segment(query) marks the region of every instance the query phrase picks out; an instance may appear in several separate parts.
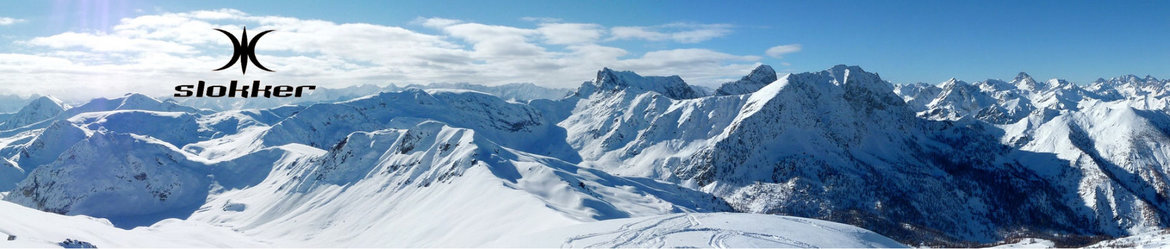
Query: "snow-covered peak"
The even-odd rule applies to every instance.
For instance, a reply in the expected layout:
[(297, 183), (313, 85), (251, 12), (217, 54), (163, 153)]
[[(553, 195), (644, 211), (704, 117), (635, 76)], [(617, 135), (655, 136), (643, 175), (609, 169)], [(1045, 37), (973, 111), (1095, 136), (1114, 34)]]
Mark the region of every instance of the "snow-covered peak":
[(938, 84), (941, 92), (935, 99), (927, 104), (926, 109), (931, 110), (922, 115), (929, 119), (940, 120), (956, 120), (969, 115), (975, 114), (983, 108), (996, 102), (995, 99), (982, 92), (980, 87), (955, 78), (952, 78), (947, 81)]
[(1042, 90), (1046, 88), (1046, 86), (1042, 85), (1033, 79), (1031, 76), (1024, 72), (1020, 72), (1010, 83), (1016, 86), (1018, 89), (1030, 91)]
[(888, 93), (892, 95), (894, 90), (892, 84), (883, 80), (876, 74), (867, 72), (856, 66), (837, 65), (829, 69), (823, 71), (794, 74), (789, 75), (789, 82), (798, 81), (817, 85), (828, 84), (847, 89), (858, 88), (868, 90), (875, 93)]
[(12, 116), (0, 124), (0, 130), (8, 130), (18, 128), (45, 120), (49, 119), (65, 111), (68, 107), (59, 100), (53, 97), (43, 96), (33, 100)]
[(1020, 72), (1013, 79), (1013, 82), (1034, 81), (1030, 75), (1025, 72)]
[(970, 85), (970, 84), (966, 82), (953, 77), (939, 84), (939, 87), (945, 89), (956, 87), (958, 85)]
[(718, 88), (715, 92), (716, 95), (727, 95), (744, 94), (754, 92), (758, 90), (764, 86), (777, 80), (777, 75), (773, 68), (768, 65), (760, 65), (748, 74), (737, 81), (725, 83)]
[(988, 79), (981, 82), (975, 83), (984, 91), (994, 92), (1001, 91), (1006, 91), (1011, 90), (1016, 88), (1012, 83), (1007, 82), (997, 79)]
[(86, 112), (121, 110), (140, 110), (170, 112), (200, 113), (200, 110), (190, 107), (180, 105), (172, 101), (161, 101), (152, 97), (136, 93), (131, 93), (119, 98), (110, 99), (106, 98), (96, 98), (85, 104), (68, 110), (66, 117)]
[(17, 112), (21, 108), (27, 105), (32, 100), (41, 96), (42, 95), (35, 94), (28, 96), (22, 96), (14, 94), (0, 94), (0, 113), (13, 113)]
[[(918, 82), (919, 83), (907, 84), (902, 84), (896, 85), (894, 90), (897, 95), (907, 98), (918, 94), (925, 90), (934, 88), (937, 89), (938, 87), (928, 83)], [(933, 95), (929, 97), (934, 97)]]
[(25, 108), (35, 108), (41, 110), (61, 110), (68, 109), (68, 105), (64, 104), (64, 102), (56, 98), (49, 96), (41, 96), (31, 101)]
[(163, 102), (152, 97), (141, 94), (135, 93), (131, 93), (133, 94), (128, 94), (122, 98), (122, 106), (136, 106), (157, 105)]
[[(19, 187), (20, 194), (6, 196), (5, 200), (31, 207), (62, 214), (82, 214), (103, 217), (120, 217), (128, 215), (157, 213), (167, 217), (181, 217), (178, 210), (200, 205), (208, 193), (208, 175), (202, 172), (203, 165), (186, 160), (186, 156), (168, 144), (151, 138), (131, 134), (98, 132), (63, 153), (60, 158), (33, 171)], [(149, 224), (134, 224), (134, 219), (111, 219), (119, 226), (130, 227)]]
[(743, 78), (745, 80), (751, 80), (759, 82), (766, 82), (775, 81), (777, 78), (777, 74), (771, 66), (767, 65), (760, 65), (751, 71), (748, 75)]
[(774, 108), (781, 111), (791, 106), (793, 101), (804, 100), (808, 102), (819, 102), (816, 107), (832, 113), (862, 112), (866, 114), (856, 117), (842, 117), (838, 120), (854, 119), (863, 116), (876, 115), (885, 117), (912, 116), (904, 101), (895, 94), (891, 84), (881, 79), (877, 74), (869, 73), (856, 66), (837, 65), (825, 71), (785, 75), (774, 83), (768, 85), (751, 95), (740, 114), (740, 119), (763, 109)]
[(1064, 79), (1053, 78), (1048, 80), (1043, 83), (1045, 90), (1061, 90), (1059, 89), (1068, 90), (1079, 90), (1080, 86)]
[(1108, 80), (1103, 79), (1099, 79), (1093, 84), (1103, 84), (1109, 87), (1115, 88), (1122, 87), (1134, 87), (1138, 88), (1151, 87), (1161, 87), (1166, 83), (1170, 83), (1170, 81), (1164, 82), (1152, 76), (1141, 77), (1131, 74), (1122, 76), (1114, 77)]
[(693, 89), (678, 76), (642, 76), (630, 71), (616, 71), (608, 68), (604, 68), (598, 72), (593, 84), (600, 89), (609, 90), (621, 90), (631, 88), (658, 92), (673, 99), (688, 99), (702, 97), (699, 93)]
[(892, 93), (893, 89), (892, 84), (882, 80), (878, 74), (867, 72), (858, 66), (849, 66), (843, 65), (837, 65), (825, 71), (833, 77), (835, 84), (840, 85), (846, 88), (858, 87), (866, 89), (876, 93)]
[(913, 84), (903, 84), (895, 86), (894, 93), (901, 97), (909, 105), (913, 111), (921, 111), (925, 109), (928, 104), (942, 92), (942, 89), (934, 85), (920, 82)]
[[(412, 88), (423, 89), (458, 89), (471, 90), (485, 93), (499, 97), (506, 100), (514, 100), (523, 102), (535, 99), (557, 99), (562, 98), (569, 94), (572, 90), (561, 88), (551, 88), (545, 87), (531, 83), (512, 83), (492, 86), (466, 83), (433, 83), (424, 85), (416, 84), (412, 84), (400, 87), (396, 86), (391, 86), (381, 90), (384, 91), (398, 91)], [(367, 93), (372, 93), (378, 91), (367, 91)]]

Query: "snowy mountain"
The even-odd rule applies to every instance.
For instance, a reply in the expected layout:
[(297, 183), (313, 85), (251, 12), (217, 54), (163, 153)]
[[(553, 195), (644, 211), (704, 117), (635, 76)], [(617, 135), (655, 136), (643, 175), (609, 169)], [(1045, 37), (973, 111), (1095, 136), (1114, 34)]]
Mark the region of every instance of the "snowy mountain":
[(929, 105), (942, 91), (942, 89), (934, 85), (923, 83), (917, 83), (913, 84), (906, 84), (896, 85), (893, 92), (900, 96), (910, 107), (913, 111), (920, 112), (925, 110), (925, 106)]
[(769, 65), (760, 65), (749, 73), (749, 75), (745, 76), (739, 80), (722, 84), (715, 92), (716, 95), (731, 95), (751, 93), (756, 91), (768, 84), (777, 80), (777, 74)]
[(941, 91), (937, 97), (926, 105), (926, 109), (932, 111), (926, 115), (929, 119), (938, 120), (956, 120), (961, 117), (974, 115), (984, 107), (993, 105), (997, 100), (979, 90), (979, 88), (966, 82), (953, 78), (938, 85)]
[[(940, 93), (918, 115), (922, 117), (935, 120), (969, 118), (995, 125), (1001, 143), (1019, 151), (1008, 154), (1035, 175), (1061, 192), (1072, 194), (1069, 206), (1084, 209), (1079, 216), (1090, 218), (1101, 233), (1111, 236), (1139, 233), (1167, 227), (1168, 221), (1166, 168), (1169, 151), (1164, 147), (1170, 140), (1170, 115), (1161, 103), (1166, 99), (1160, 89), (1166, 83), (1150, 77), (1140, 78), (1132, 75), (1097, 81), (1087, 88), (1059, 79), (1038, 82), (1023, 72), (1009, 82), (993, 80), (977, 83), (979, 90), (962, 96), (990, 96), (992, 101), (967, 101), (963, 112), (954, 112), (954, 105), (932, 105), (955, 99), (952, 93)], [(1036, 159), (1033, 154), (1054, 155), (1056, 158)], [(904, 91), (903, 99), (923, 97)], [(960, 115), (937, 116), (936, 113), (956, 113)]]
[(596, 78), (593, 82), (585, 84), (592, 84), (597, 90), (614, 91), (619, 91), (629, 88), (641, 89), (660, 93), (667, 97), (675, 99), (688, 99), (701, 97), (700, 92), (695, 90), (678, 76), (642, 76), (630, 71), (617, 71), (607, 68), (598, 72)]
[[(837, 66), (821, 72), (786, 75), (754, 93), (679, 100), (645, 89), (630, 88), (619, 92), (593, 90), (595, 85), (584, 85), (575, 99), (565, 99), (577, 105), (560, 125), (568, 130), (569, 144), (580, 151), (586, 165), (622, 175), (649, 177), (676, 183), (713, 194), (741, 212), (786, 214), (855, 223), (901, 240), (934, 243), (991, 243), (1007, 235), (1000, 230), (1020, 224), (1049, 224), (1048, 229), (1080, 234), (1085, 220), (1067, 204), (1048, 201), (1065, 198), (1066, 194), (1033, 177), (1009, 157), (1010, 148), (1000, 144), (992, 127), (977, 123), (950, 124), (921, 120), (893, 91), (892, 85), (857, 67)], [(1006, 183), (997, 182), (999, 178), (1016, 179)]]
[(421, 89), (425, 90), (432, 89), (456, 89), (469, 90), (481, 92), (496, 96), (506, 100), (513, 100), (523, 102), (538, 99), (560, 99), (571, 93), (571, 89), (555, 88), (547, 88), (531, 83), (513, 83), (500, 85), (490, 86), (466, 83), (432, 83), (427, 85), (412, 84), (400, 87), (395, 85), (386, 88), (385, 91), (399, 91), (409, 89)]
[(35, 95), (24, 97), (18, 95), (12, 94), (0, 94), (0, 115), (14, 113), (18, 111), (29, 103), (33, 100), (42, 97), (39, 95)]
[(780, 75), (764, 64), (740, 80), (724, 84), (712, 94), (675, 76), (645, 76), (606, 68), (568, 94), (524, 84), (489, 87), (467, 84), (446, 84), (387, 89), (371, 85), (327, 92), (297, 104), (198, 100), (200, 108), (137, 94), (68, 106), (45, 96), (0, 120), (0, 192), (0, 217), (16, 225), (0, 226), (0, 233), (19, 236), (12, 245), (33, 246), (88, 243), (99, 246), (382, 246), (417, 247), (526, 246), (747, 247), (900, 247), (904, 244), (943, 246), (1022, 245), (1085, 246), (1105, 239), (1146, 235), (1170, 227), (1170, 188), (1165, 167), (1170, 161), (1170, 114), (1165, 107), (1167, 81), (1126, 75), (1084, 86), (1061, 80), (1036, 81), (1023, 72), (1010, 81), (991, 80), (969, 83), (955, 78), (939, 84), (894, 85), (859, 67), (839, 65), (822, 71)]
[[(6, 200), (29, 207), (61, 214), (82, 214), (98, 217), (108, 217), (124, 227), (153, 224), (153, 220), (142, 222), (136, 221), (146, 216), (164, 215), (168, 218), (186, 218), (181, 216), (171, 216), (168, 212), (183, 209), (194, 209), (200, 206), (208, 193), (209, 180), (198, 164), (187, 161), (184, 155), (172, 149), (169, 144), (148, 137), (129, 134), (97, 132), (62, 153), (67, 156), (48, 164), (38, 166)], [(126, 151), (110, 156), (107, 148), (121, 148)]]
[(40, 97), (31, 101), (17, 112), (7, 117), (0, 125), (0, 131), (11, 130), (42, 121), (53, 117), (65, 111), (69, 107), (53, 97)]

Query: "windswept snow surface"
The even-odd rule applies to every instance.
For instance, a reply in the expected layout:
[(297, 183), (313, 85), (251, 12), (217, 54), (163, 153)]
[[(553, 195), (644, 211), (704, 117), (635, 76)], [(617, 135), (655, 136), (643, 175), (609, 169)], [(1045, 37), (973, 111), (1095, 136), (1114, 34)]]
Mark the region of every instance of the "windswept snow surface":
[(785, 216), (733, 213), (685, 213), (679, 214), (608, 220), (558, 228), (533, 234), (513, 235), (488, 244), (492, 247), (597, 248), (632, 247), (639, 248), (673, 248), (694, 247), (729, 248), (905, 248), (902, 244), (875, 233), (848, 225), (812, 219)]
[(1165, 248), (1170, 247), (1170, 230), (1162, 230), (1158, 231), (1147, 232), (1127, 237), (1103, 241), (1087, 247), (1088, 248)]
[[(128, 230), (114, 227), (108, 220), (84, 216), (68, 216), (44, 212), (7, 202), (0, 202), (0, 240), (0, 247), (11, 248), (61, 248), (58, 244), (68, 239), (88, 242), (100, 248), (119, 247), (270, 247), (270, 244), (245, 236), (224, 227), (219, 227), (204, 223), (171, 219), (161, 221), (148, 227), (140, 227)], [(15, 240), (5, 240), (10, 236), (15, 236)]]

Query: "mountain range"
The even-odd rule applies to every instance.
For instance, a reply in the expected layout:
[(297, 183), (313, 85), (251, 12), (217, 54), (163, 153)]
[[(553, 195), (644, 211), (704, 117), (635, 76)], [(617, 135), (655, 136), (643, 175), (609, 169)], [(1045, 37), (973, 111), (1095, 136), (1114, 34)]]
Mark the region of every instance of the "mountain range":
[[(27, 237), (23, 245), (55, 244), (72, 238), (98, 245), (151, 246), (174, 244), (193, 246), (705, 246), (839, 247), (984, 246), (1019, 241), (1042, 241), (1058, 247), (1154, 240), (1170, 225), (1167, 167), (1170, 163), (1170, 81), (1130, 75), (1098, 80), (1084, 86), (1057, 79), (1038, 81), (1022, 72), (1010, 81), (992, 79), (970, 83), (955, 78), (938, 84), (892, 84), (857, 66), (838, 65), (822, 71), (780, 75), (764, 64), (742, 78), (710, 90), (690, 85), (678, 76), (649, 76), (605, 68), (575, 90), (562, 91), (523, 84), (490, 87), (462, 84), (386, 88), (366, 86), (320, 92), (298, 103), (226, 101), (208, 99), (162, 100), (139, 94), (96, 99), (72, 108), (51, 97), (39, 97), (0, 120), (0, 183), (6, 219), (19, 220), (14, 227), (0, 227), (0, 233)], [(204, 237), (224, 238), (213, 245)]]

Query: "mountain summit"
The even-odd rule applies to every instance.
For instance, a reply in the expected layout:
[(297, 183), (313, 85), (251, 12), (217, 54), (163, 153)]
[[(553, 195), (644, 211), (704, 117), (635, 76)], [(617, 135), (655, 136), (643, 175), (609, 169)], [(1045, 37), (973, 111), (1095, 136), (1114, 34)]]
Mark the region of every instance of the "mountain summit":
[(702, 95), (693, 89), (678, 76), (641, 76), (633, 72), (627, 71), (616, 71), (608, 68), (604, 68), (600, 71), (598, 71), (597, 76), (593, 83), (597, 88), (607, 90), (620, 90), (628, 88), (638, 89), (657, 92), (674, 99), (687, 99), (700, 97)]
[(758, 90), (764, 86), (777, 80), (777, 74), (771, 66), (767, 65), (760, 65), (754, 69), (747, 75), (737, 81), (724, 83), (715, 92), (716, 95), (730, 95), (751, 93)]

